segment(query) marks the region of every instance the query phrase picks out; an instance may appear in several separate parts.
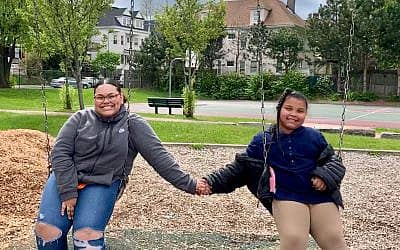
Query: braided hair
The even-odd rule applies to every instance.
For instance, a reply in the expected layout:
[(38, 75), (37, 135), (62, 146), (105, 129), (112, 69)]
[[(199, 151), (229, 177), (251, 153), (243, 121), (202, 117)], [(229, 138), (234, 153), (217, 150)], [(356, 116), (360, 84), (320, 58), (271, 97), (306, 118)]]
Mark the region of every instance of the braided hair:
[(277, 113), (276, 116), (276, 123), (272, 125), (271, 126), (271, 133), (273, 141), (275, 139), (278, 144), (279, 147), (284, 155), (284, 151), (283, 151), (279, 142), (279, 132), (280, 118), (281, 110), (285, 101), (288, 99), (286, 98), (292, 97), (304, 101), (306, 106), (306, 109), (308, 109), (308, 101), (305, 95), (300, 92), (293, 90), (289, 88), (286, 88), (278, 100), (278, 102), (276, 108)]

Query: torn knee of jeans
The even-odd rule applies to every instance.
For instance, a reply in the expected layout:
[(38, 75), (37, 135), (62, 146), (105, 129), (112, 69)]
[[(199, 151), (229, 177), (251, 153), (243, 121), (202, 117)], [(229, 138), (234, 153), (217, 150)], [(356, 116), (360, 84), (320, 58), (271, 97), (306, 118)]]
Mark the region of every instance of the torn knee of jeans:
[(38, 222), (35, 227), (35, 235), (41, 239), (46, 242), (49, 242), (54, 241), (60, 238), (62, 234), (62, 231), (57, 227), (53, 225), (47, 224), (42, 222)]
[(89, 228), (83, 228), (74, 232), (74, 239), (83, 241), (94, 240), (100, 239), (103, 238), (103, 232)]
[(76, 231), (73, 236), (74, 242), (74, 246), (84, 249), (91, 250), (99, 249), (103, 249), (104, 243), (103, 236), (104, 238), (103, 232), (89, 228), (84, 228)]

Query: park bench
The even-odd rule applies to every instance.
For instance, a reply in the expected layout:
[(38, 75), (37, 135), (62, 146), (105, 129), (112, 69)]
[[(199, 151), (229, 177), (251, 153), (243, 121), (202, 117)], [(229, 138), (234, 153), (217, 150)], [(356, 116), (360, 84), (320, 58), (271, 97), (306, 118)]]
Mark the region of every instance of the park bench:
[(184, 104), (184, 99), (182, 98), (172, 98), (154, 97), (149, 97), (147, 98), (149, 107), (154, 107), (155, 109), (155, 114), (158, 114), (158, 108), (161, 107), (168, 107), (169, 109), (169, 113), (171, 116), (172, 112), (172, 108), (182, 108)]

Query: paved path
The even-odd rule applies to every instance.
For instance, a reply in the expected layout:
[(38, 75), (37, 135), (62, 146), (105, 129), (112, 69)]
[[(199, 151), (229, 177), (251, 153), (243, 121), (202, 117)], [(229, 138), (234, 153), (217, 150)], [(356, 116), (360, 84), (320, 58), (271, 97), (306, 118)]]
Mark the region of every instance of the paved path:
[[(375, 106), (353, 105), (347, 105), (345, 116), (345, 125), (349, 126), (366, 127), (374, 128), (378, 127), (387, 128), (400, 128), (400, 107), (390, 106)], [(260, 102), (250, 101), (197, 101), (195, 111), (195, 115), (206, 116), (243, 117), (246, 118), (256, 118), (261, 120), (261, 106)], [(340, 125), (343, 110), (343, 106), (339, 104), (310, 104), (308, 118), (305, 122), (312, 124)], [(150, 108), (146, 103), (134, 103), (131, 107), (131, 111), (142, 113), (154, 113), (154, 108)], [(275, 109), (276, 102), (265, 102), (265, 110), (266, 118), (271, 119), (275, 119), (276, 114)], [(168, 108), (160, 108), (159, 113), (164, 114), (168, 113)], [(182, 109), (173, 109), (173, 114), (178, 114), (182, 113)]]

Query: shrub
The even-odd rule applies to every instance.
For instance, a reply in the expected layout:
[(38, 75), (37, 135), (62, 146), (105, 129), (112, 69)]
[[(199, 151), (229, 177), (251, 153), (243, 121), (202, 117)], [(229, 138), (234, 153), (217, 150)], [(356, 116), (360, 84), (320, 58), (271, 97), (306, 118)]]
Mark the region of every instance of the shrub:
[(230, 74), (224, 75), (219, 76), (219, 88), (215, 94), (213, 96), (219, 99), (246, 99), (248, 98), (246, 94), (247, 93), (248, 85), (247, 77), (234, 73)]
[(65, 84), (64, 84), (59, 93), (59, 97), (63, 106), (64, 109), (69, 110), (73, 109), (74, 105), (74, 101), (78, 91), (70, 86), (66, 87), (68, 86)]
[(249, 78), (248, 89), (246, 90), (247, 92), (247, 96), (252, 100), (260, 100), (261, 98), (261, 76), (263, 81), (264, 97), (266, 99), (272, 99), (275, 95), (272, 88), (273, 83), (276, 81), (276, 77), (269, 71), (264, 73), (260, 76), (261, 75), (254, 75)]
[(363, 101), (368, 102), (375, 101), (379, 98), (378, 97), (375, 93), (371, 92), (367, 92), (365, 93), (349, 91), (348, 94), (348, 100), (351, 101)]
[(276, 97), (280, 96), (280, 95), (286, 88), (290, 88), (294, 90), (302, 92), (305, 96), (310, 96), (310, 92), (309, 87), (304, 74), (300, 72), (294, 71), (289, 71), (289, 72), (283, 75), (279, 80), (275, 81), (272, 87), (275, 98)]
[(333, 84), (330, 77), (328, 76), (322, 76), (318, 77), (314, 76), (315, 77), (307, 77), (307, 81), (309, 85), (310, 91), (310, 95), (314, 97), (326, 97), (332, 95), (334, 92)]
[(198, 92), (201, 96), (214, 97), (214, 93), (218, 92), (218, 77), (215, 73), (214, 71), (203, 71), (195, 78), (197, 79), (196, 86), (196, 92)]

